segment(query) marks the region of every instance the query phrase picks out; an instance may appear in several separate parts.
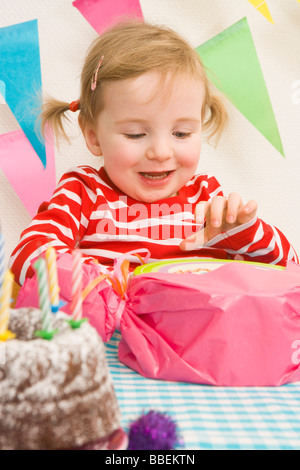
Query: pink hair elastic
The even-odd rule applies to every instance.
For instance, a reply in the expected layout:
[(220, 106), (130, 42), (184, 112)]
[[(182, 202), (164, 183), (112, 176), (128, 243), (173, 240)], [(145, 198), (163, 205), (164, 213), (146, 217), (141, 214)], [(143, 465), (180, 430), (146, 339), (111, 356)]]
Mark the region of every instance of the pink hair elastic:
[(97, 80), (98, 72), (104, 58), (104, 55), (103, 55), (100, 60), (93, 74), (91, 85), (91, 89), (93, 92), (96, 88), (97, 84)]

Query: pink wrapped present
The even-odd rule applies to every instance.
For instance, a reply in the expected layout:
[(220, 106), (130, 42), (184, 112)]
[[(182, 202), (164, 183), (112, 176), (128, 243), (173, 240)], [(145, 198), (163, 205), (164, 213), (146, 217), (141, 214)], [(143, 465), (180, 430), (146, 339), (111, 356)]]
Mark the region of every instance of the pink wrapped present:
[[(84, 289), (83, 316), (87, 317), (105, 341), (109, 340), (115, 329), (120, 330), (122, 336), (119, 346), (119, 360), (143, 376), (149, 378), (223, 386), (276, 386), (300, 380), (300, 266), (288, 261), (286, 269), (262, 269), (257, 264), (234, 261), (226, 262), (219, 260), (218, 268), (200, 275), (188, 272), (174, 273), (166, 272), (162, 269), (133, 276), (129, 274), (123, 257), (116, 259), (114, 273), (102, 277), (97, 264), (83, 264), (83, 285)], [(65, 254), (57, 260), (61, 299), (67, 303), (62, 309), (68, 313), (71, 296), (71, 255)], [(16, 308), (26, 306), (38, 306), (37, 283), (35, 276), (26, 281), (19, 293)]]

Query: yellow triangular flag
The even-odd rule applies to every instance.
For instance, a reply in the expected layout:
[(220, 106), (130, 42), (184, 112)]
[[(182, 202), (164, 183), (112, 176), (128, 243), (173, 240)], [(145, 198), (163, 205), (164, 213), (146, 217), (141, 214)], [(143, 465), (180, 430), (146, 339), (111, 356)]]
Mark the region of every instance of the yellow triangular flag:
[[(274, 22), (272, 18), (266, 2), (267, 1), (257, 0), (248, 0), (265, 18), (273, 24), (274, 24)], [(300, 0), (298, 0), (299, 3)]]

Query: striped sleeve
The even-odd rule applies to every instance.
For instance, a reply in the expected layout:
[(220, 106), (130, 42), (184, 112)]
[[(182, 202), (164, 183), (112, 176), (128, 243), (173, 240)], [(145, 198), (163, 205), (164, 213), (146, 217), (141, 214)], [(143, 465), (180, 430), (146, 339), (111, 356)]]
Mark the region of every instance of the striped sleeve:
[(53, 246), (58, 252), (63, 253), (70, 252), (84, 235), (92, 211), (97, 198), (95, 186), (93, 180), (92, 169), (88, 167), (79, 167), (64, 174), (59, 182), (53, 195), (50, 201), (42, 203), (37, 214), (33, 219), (29, 226), (22, 232), (19, 242), (12, 254), (9, 263), (11, 271), (14, 273), (16, 282), (22, 285), (26, 277), (34, 274), (30, 263), (42, 252), (44, 252), (49, 245)]
[(234, 259), (237, 259), (285, 266), (287, 261), (290, 260), (299, 263), (298, 257), (295, 251), (283, 233), (275, 227), (266, 223), (257, 217), (248, 222), (232, 229), (227, 232), (222, 233), (210, 240), (205, 246), (214, 248), (223, 249)]

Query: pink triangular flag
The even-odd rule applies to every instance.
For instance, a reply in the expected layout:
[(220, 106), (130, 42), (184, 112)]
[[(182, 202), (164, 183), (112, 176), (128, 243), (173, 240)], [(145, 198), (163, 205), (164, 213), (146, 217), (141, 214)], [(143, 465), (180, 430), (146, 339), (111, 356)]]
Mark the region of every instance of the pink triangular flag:
[(36, 153), (28, 140), (22, 130), (18, 130), (6, 134), (0, 135), (0, 166), (18, 196), (29, 213), (32, 218), (35, 215), (40, 204), (51, 197), (56, 185), (55, 164), (55, 158), (54, 147), (46, 143), (47, 165), (45, 169), (40, 159), (36, 158)]
[(123, 18), (133, 17), (143, 19), (143, 16), (139, 0), (76, 0), (71, 4), (77, 8), (90, 24), (95, 29), (97, 33), (101, 33), (105, 29), (114, 23)]

